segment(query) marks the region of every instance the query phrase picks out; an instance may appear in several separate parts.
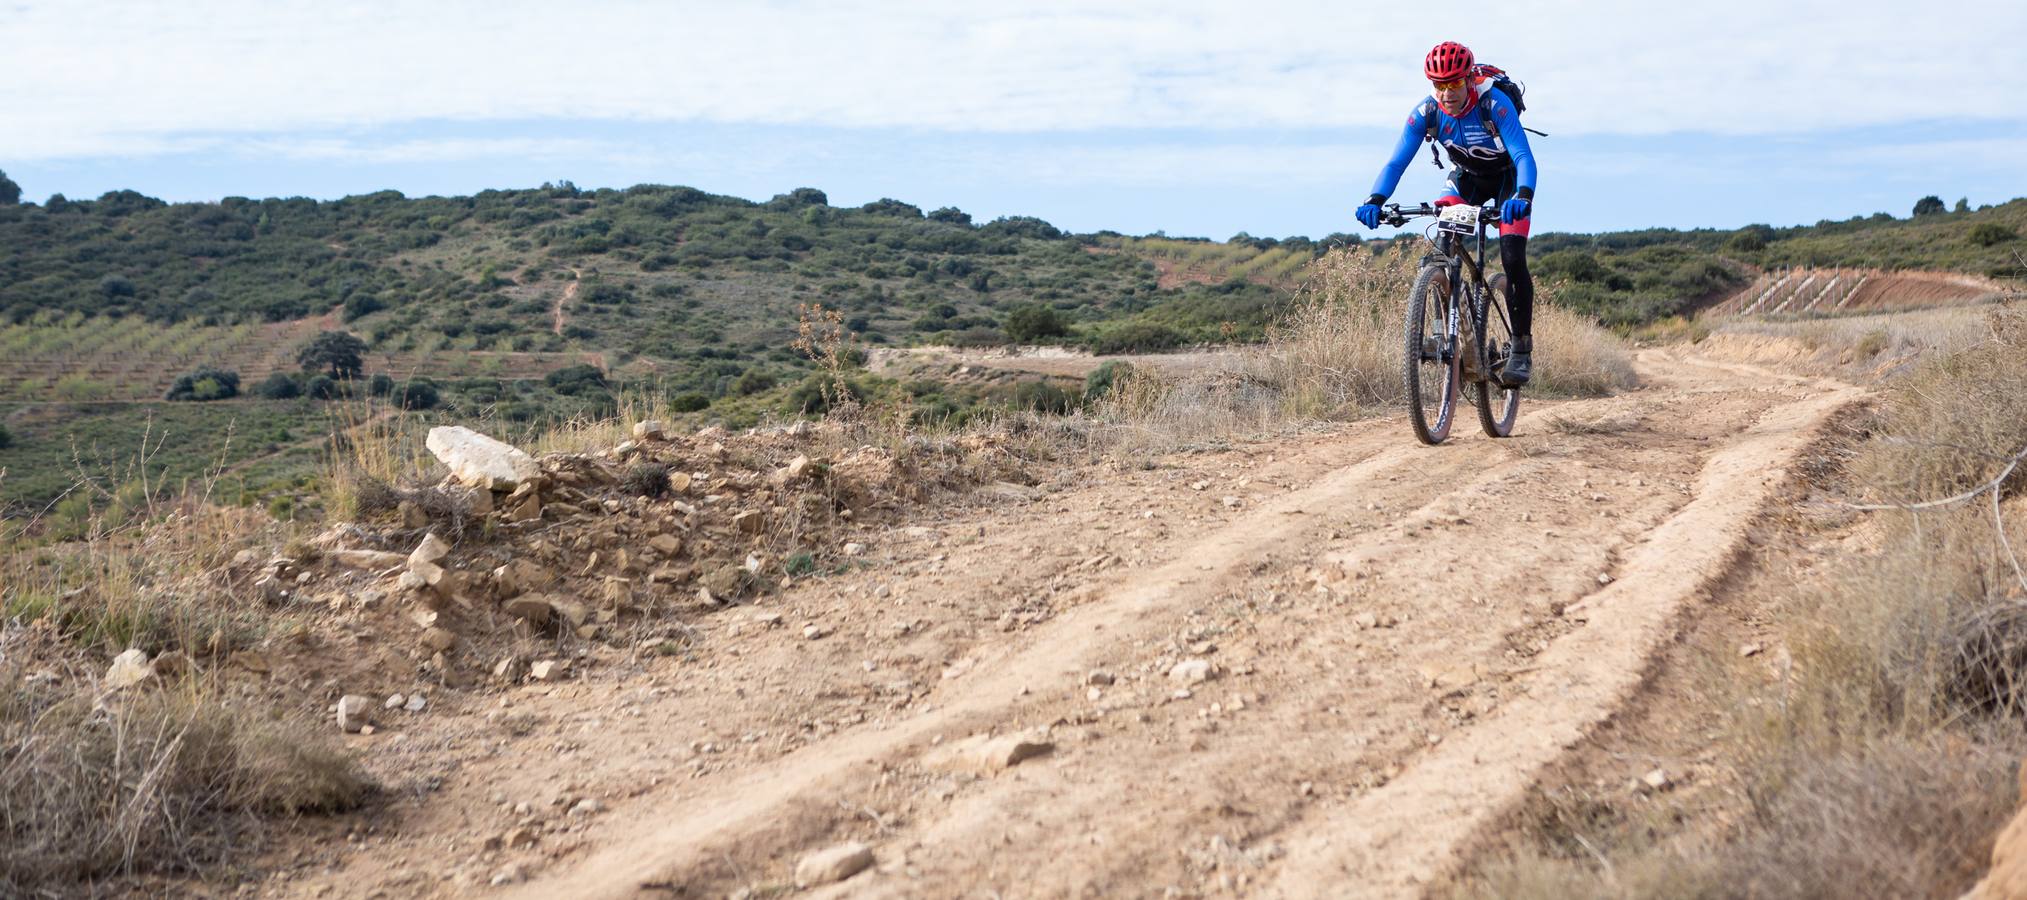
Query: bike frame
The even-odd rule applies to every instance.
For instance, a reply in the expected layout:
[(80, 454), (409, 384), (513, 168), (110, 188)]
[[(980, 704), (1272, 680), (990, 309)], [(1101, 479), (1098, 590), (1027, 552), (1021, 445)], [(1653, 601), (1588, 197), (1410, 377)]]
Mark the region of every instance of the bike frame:
[[(1499, 220), (1497, 211), (1489, 206), (1481, 206), (1474, 231), (1475, 245), (1458, 252), (1457, 241), (1468, 236), (1451, 230), (1447, 223), (1437, 223), (1431, 252), (1422, 257), (1419, 266), (1439, 265), (1445, 268), (1450, 291), (1447, 301), (1446, 352), (1457, 353), (1457, 339), (1464, 335), (1459, 313), (1466, 308), (1464, 302), (1468, 298), (1471, 326), (1470, 354), (1465, 374), (1467, 382), (1482, 382), (1492, 379), (1491, 366), (1486, 344), (1486, 316), (1490, 310), (1500, 316), (1508, 334), (1512, 331), (1505, 304), (1491, 304), (1492, 293), (1483, 266), (1488, 225)], [(1439, 215), (1439, 210), (1427, 204), (1411, 208), (1389, 203), (1387, 221), (1397, 227), (1414, 217)], [(1462, 277), (1466, 268), (1470, 270), (1469, 282)]]

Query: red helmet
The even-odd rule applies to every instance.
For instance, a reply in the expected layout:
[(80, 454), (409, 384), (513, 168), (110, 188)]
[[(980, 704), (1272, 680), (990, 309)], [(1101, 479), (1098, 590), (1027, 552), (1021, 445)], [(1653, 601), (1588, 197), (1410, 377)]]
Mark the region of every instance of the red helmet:
[(1474, 55), (1469, 48), (1454, 42), (1444, 42), (1434, 47), (1425, 58), (1425, 75), (1431, 82), (1450, 81), (1462, 78), (1471, 73), (1475, 63)]

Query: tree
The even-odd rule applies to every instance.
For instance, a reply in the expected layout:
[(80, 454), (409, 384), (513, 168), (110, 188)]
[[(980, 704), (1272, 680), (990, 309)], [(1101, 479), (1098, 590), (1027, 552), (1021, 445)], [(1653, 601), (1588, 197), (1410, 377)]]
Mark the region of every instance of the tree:
[(359, 377), (363, 370), (363, 354), (368, 350), (364, 341), (345, 331), (327, 331), (321, 333), (299, 352), (298, 361), (305, 373), (324, 370), (334, 379), (349, 379)]
[(1946, 209), (1944, 202), (1938, 196), (1930, 195), (1919, 199), (1913, 209), (1913, 215), (1917, 217), (1927, 215), (1944, 213)]
[(0, 206), (10, 206), (20, 203), (21, 189), (18, 184), (6, 176), (4, 171), (0, 171)]
[(4, 423), (0, 423), (0, 449), (6, 449), (13, 446), (14, 438), (11, 432), (5, 427)]
[(1068, 325), (1054, 308), (1037, 304), (1025, 304), (1012, 309), (1003, 320), (1003, 328), (1009, 339), (1021, 343), (1031, 343), (1043, 338), (1061, 336), (1069, 333)]
[(1953, 211), (1957, 213), (1962, 213), (1970, 211), (1968, 203), (1967, 197), (1960, 197), (1955, 206)]
[(930, 220), (958, 225), (972, 225), (972, 216), (954, 207), (942, 207), (931, 212), (926, 216)]

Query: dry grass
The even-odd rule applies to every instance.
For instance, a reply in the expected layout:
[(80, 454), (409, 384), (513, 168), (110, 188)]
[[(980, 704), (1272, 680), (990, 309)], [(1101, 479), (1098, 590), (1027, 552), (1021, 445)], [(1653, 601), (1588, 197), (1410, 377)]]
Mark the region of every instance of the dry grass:
[(1663, 803), (1637, 820), (1617, 814), (1600, 816), (1568, 797), (1539, 798), (1520, 845), (1480, 866), (1458, 893), (1506, 897), (1848, 897), (1956, 897), (1982, 874), (1994, 836), (2018, 803), (2013, 773), (2027, 747), (2027, 586), (2014, 552), (2027, 538), (2027, 499), (2012, 496), (2025, 476), (1997, 477), (2027, 441), (2027, 360), (2018, 352), (2027, 314), (2001, 311), (1985, 322), (1984, 341), (1955, 353), (1935, 356), (1889, 388), (1874, 433), (1851, 451), (1842, 489), (1906, 504), (1968, 494), (1963, 500), (1916, 510), (1879, 510), (1866, 550), (1829, 561), (1826, 576), (1772, 605), (1781, 640), (1792, 661), (1771, 684), (1764, 666), (1728, 658), (1711, 660), (1712, 684), (1703, 691), (1731, 720), (1721, 745), (1736, 789), (1701, 811)]
[[(1338, 251), (1315, 262), (1288, 320), (1272, 334), (1268, 353), (1278, 380), (1286, 387), (1290, 414), (1332, 419), (1375, 407), (1397, 406), (1405, 398), (1400, 373), (1403, 349), (1403, 311), (1416, 272), (1414, 261), (1398, 254), (1376, 257), (1364, 252)], [(1535, 314), (1535, 376), (1527, 391), (1539, 397), (1598, 397), (1637, 386), (1626, 342), (1587, 319), (1554, 304), (1552, 289), (1539, 289)]]
[(261, 815), (338, 810), (358, 803), (368, 785), (349, 757), (325, 741), (304, 739), (305, 725), (226, 705), (197, 685), (102, 699), (87, 676), (77, 688), (27, 680), (17, 668), (2, 672), (7, 686), (0, 690), (0, 881), (0, 894), (71, 893), (106, 880), (143, 874), (185, 872), (221, 858), (258, 828)]

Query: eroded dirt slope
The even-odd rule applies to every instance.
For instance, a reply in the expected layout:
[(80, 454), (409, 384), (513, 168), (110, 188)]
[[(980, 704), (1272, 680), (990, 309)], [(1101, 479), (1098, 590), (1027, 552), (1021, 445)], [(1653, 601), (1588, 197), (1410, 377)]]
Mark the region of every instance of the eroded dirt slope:
[(303, 849), (269, 887), (304, 894), (718, 897), (792, 889), (806, 854), (854, 841), (871, 850), (872, 866), (811, 896), (1411, 896), (1455, 862), (1454, 852), (1630, 691), (1675, 618), (1730, 561), (1752, 517), (1807, 439), (1856, 389), (1658, 350), (1640, 358), (1645, 388), (1613, 399), (1525, 406), (1517, 437), (1502, 442), (1463, 432), (1442, 448), (1421, 448), (1395, 419), (1098, 473), (1066, 471), (1029, 492), (1003, 485), (868, 538), (867, 566), (715, 615), (683, 655), (608, 658), (571, 681), (456, 698), (359, 744), (385, 780), (410, 796)]

